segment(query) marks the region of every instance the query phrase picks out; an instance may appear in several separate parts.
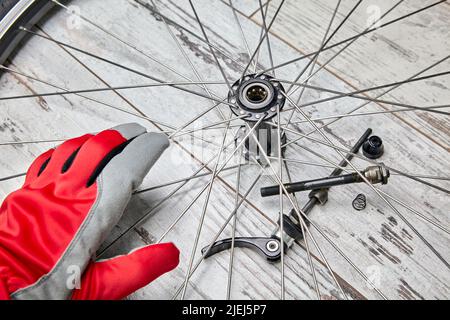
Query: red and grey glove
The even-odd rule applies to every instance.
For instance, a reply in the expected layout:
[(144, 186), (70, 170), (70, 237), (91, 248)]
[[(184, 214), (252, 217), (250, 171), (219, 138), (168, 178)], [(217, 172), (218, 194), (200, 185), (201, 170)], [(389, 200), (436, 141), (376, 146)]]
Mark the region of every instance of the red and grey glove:
[[(38, 157), (29, 169), (24, 186), (7, 197), (0, 210), (0, 299), (122, 299), (178, 265), (179, 253), (173, 243), (144, 247), (128, 255), (104, 261), (92, 262), (92, 257), (121, 217), (132, 195), (149, 171), (168, 145), (168, 140), (164, 135), (146, 132), (145, 128), (135, 124), (128, 124), (93, 135), (87, 135), (68, 141)], [(78, 269), (82, 275), (80, 288), (73, 290), (71, 278)]]

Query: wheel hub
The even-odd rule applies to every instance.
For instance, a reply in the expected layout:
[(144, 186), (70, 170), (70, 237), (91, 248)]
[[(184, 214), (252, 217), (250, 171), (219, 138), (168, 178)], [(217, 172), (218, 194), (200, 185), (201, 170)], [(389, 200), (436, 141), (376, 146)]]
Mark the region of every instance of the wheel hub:
[(239, 116), (248, 115), (244, 120), (251, 122), (255, 122), (258, 121), (265, 116), (267, 121), (277, 115), (278, 109), (282, 110), (284, 106), (286, 99), (283, 94), (285, 90), (281, 83), (274, 80), (274, 78), (265, 74), (260, 75), (254, 74), (245, 77), (233, 84), (228, 96), (228, 102), (231, 104), (235, 104), (237, 106), (231, 106), (231, 109), (235, 115)]

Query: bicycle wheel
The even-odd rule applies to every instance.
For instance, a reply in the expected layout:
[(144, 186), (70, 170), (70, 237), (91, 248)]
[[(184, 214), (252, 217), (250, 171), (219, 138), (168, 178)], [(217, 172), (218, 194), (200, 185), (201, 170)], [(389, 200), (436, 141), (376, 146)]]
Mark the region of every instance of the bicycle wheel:
[(19, 186), (25, 169), (36, 155), (70, 137), (101, 130), (125, 122), (139, 122), (150, 130), (165, 132), (173, 142), (134, 197), (121, 222), (98, 253), (101, 258), (123, 253), (139, 245), (173, 240), (182, 251), (180, 268), (132, 296), (137, 299), (449, 299), (449, 161), (449, 33), (450, 9), (447, 1), (383, 1), (375, 5), (361, 1), (236, 1), (81, 0), (69, 1), (7, 1), (0, 14), (1, 97), (0, 188), (2, 198)]

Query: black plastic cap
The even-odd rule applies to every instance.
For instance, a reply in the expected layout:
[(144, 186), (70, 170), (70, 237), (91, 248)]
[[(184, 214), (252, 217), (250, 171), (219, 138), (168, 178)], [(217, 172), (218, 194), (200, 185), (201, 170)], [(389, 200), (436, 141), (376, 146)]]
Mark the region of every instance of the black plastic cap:
[(382, 157), (384, 153), (384, 146), (383, 142), (381, 138), (377, 136), (372, 136), (364, 143), (363, 148), (363, 152), (364, 156), (370, 159), (374, 160), (378, 159)]

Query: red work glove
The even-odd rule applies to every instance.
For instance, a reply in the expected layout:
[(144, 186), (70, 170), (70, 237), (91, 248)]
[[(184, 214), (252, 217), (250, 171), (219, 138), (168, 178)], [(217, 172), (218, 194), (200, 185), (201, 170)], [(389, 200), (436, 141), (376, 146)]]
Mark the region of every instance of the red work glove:
[[(168, 140), (164, 135), (149, 133), (142, 127), (136, 124), (129, 124), (105, 131), (97, 135), (87, 135), (65, 142), (60, 146), (41, 155), (30, 167), (23, 187), (6, 198), (0, 210), (0, 299), (122, 299), (178, 265), (179, 252), (173, 244), (156, 245), (142, 248), (126, 256), (121, 256), (110, 260), (91, 262), (92, 258), (113, 227), (118, 223), (134, 191), (138, 187), (153, 165), (168, 145)], [(80, 288), (73, 290), (73, 278), (78, 273), (82, 275)]]

